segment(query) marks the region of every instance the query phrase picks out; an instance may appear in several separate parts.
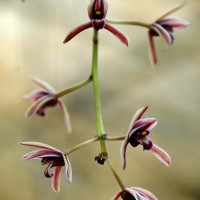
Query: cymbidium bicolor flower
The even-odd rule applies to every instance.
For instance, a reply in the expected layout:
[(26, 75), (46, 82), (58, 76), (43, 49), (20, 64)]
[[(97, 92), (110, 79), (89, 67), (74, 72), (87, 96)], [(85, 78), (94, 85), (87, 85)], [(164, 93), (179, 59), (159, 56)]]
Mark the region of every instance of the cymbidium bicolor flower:
[(160, 17), (153, 23), (152, 22), (151, 28), (148, 33), (149, 39), (150, 48), (150, 52), (152, 59), (152, 61), (154, 65), (157, 64), (157, 55), (155, 46), (154, 41), (154, 37), (158, 36), (162, 37), (166, 45), (168, 46), (172, 45), (174, 40), (173, 31), (187, 27), (189, 24), (189, 23), (185, 21), (180, 19), (170, 18), (166, 18), (166, 17), (179, 9), (184, 5), (182, 4), (181, 4), (171, 10)]
[(142, 188), (136, 187), (132, 187), (130, 188), (125, 188), (124, 190), (117, 193), (116, 194), (112, 199), (112, 200), (116, 200), (120, 197), (124, 200), (157, 200), (157, 198), (150, 192)]
[(148, 138), (148, 134), (149, 135), (151, 130), (155, 127), (157, 123), (157, 119), (153, 118), (147, 118), (141, 119), (142, 116), (147, 109), (148, 108), (147, 106), (138, 110), (135, 114), (131, 122), (129, 127), (128, 132), (121, 146), (120, 152), (122, 161), (123, 163), (123, 167), (125, 170), (126, 164), (126, 149), (128, 144), (130, 143), (132, 147), (138, 147), (136, 146), (141, 145), (143, 146), (143, 150), (148, 150), (152, 152), (155, 156), (165, 164), (168, 166), (171, 162), (171, 160), (168, 154), (163, 150), (156, 145), (154, 144), (152, 140)]
[(78, 34), (83, 31), (89, 28), (93, 28), (92, 27), (96, 30), (103, 29), (105, 29), (109, 31), (117, 37), (123, 43), (127, 46), (128, 46), (128, 40), (126, 36), (122, 33), (116, 29), (112, 26), (106, 23), (105, 19), (107, 12), (108, 8), (108, 4), (107, 0), (94, 0), (89, 4), (88, 9), (88, 15), (91, 21), (81, 25), (76, 28), (70, 32), (67, 36), (64, 41), (65, 44)]
[(43, 117), (45, 116), (45, 109), (48, 107), (53, 107), (57, 105), (59, 105), (62, 111), (63, 112), (65, 125), (69, 132), (71, 131), (70, 121), (68, 113), (63, 101), (62, 100), (57, 98), (56, 95), (56, 90), (51, 86), (47, 83), (35, 77), (31, 79), (33, 82), (42, 88), (42, 90), (36, 90), (27, 95), (22, 98), (26, 99), (34, 101), (33, 102), (33, 103), (28, 109), (25, 115), (28, 119), (32, 118), (35, 114), (36, 115)]
[[(27, 146), (30, 146), (39, 148), (24, 155), (24, 156), (21, 157), (26, 160), (35, 159), (39, 159), (41, 160), (41, 164), (43, 165), (47, 164), (48, 165), (44, 172), (45, 177), (48, 178), (52, 178), (52, 187), (55, 192), (59, 192), (60, 188), (60, 177), (61, 169), (64, 165), (66, 169), (66, 178), (70, 183), (72, 180), (72, 170), (70, 162), (68, 158), (64, 156), (63, 152), (49, 145), (38, 142), (20, 142), (19, 144)], [(54, 168), (54, 171), (55, 172), (51, 173), (48, 171), (52, 168)]]

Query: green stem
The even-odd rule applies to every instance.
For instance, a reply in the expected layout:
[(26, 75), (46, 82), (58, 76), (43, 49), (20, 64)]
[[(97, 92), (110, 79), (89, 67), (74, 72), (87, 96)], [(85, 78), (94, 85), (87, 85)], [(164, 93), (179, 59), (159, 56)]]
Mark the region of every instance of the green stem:
[(107, 156), (107, 160), (106, 160), (108, 164), (108, 165), (116, 179), (118, 183), (122, 190), (126, 189), (125, 188), (125, 186), (119, 176), (114, 168), (113, 164), (112, 163), (108, 157)]
[(100, 144), (102, 153), (106, 153), (106, 146), (105, 141), (103, 137), (105, 133), (103, 123), (102, 113), (101, 109), (100, 94), (99, 88), (98, 73), (98, 31), (94, 29), (93, 43), (93, 47), (92, 64), (92, 77), (93, 83), (94, 97), (96, 113), (97, 123), (97, 134), (100, 140)]
[(99, 138), (97, 137), (93, 137), (95, 138), (90, 139), (79, 144), (73, 147), (72, 148), (65, 151), (64, 152), (65, 157), (66, 156), (76, 150), (93, 142), (95, 142), (99, 140)]
[(120, 21), (116, 20), (106, 19), (106, 22), (110, 24), (126, 25), (133, 25), (143, 27), (150, 29), (151, 29), (151, 24), (143, 23), (145, 22), (133, 21)]
[(88, 84), (92, 81), (92, 77), (90, 76), (89, 78), (83, 81), (73, 85), (65, 89), (58, 92), (55, 96), (58, 98), (59, 98), (67, 94), (80, 88)]
[(105, 140), (110, 141), (119, 141), (124, 140), (126, 136), (122, 136), (110, 137), (106, 136), (105, 139)]

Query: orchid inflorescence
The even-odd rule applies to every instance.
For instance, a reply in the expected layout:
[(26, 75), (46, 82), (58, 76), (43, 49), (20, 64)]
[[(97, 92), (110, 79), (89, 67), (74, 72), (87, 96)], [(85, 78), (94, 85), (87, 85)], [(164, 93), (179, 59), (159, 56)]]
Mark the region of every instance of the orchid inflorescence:
[[(98, 74), (98, 34), (100, 30), (105, 29), (112, 33), (115, 36), (124, 44), (128, 47), (128, 39), (126, 35), (112, 26), (111, 24), (126, 25), (133, 26), (133, 25), (147, 28), (150, 47), (150, 57), (151, 55), (153, 65), (157, 65), (157, 56), (154, 41), (154, 37), (160, 36), (168, 46), (172, 45), (174, 40), (173, 30), (187, 27), (189, 23), (180, 19), (168, 18), (168, 16), (182, 7), (182, 4), (175, 7), (160, 17), (152, 23), (147, 23), (135, 21), (125, 21), (106, 19), (106, 15), (108, 10), (108, 0), (92, 0), (88, 7), (88, 14), (90, 21), (83, 24), (74, 29), (68, 34), (64, 40), (64, 43), (68, 43), (72, 39), (81, 32), (89, 28), (93, 28), (94, 32), (93, 41), (92, 70), (91, 74), (86, 80), (66, 88), (60, 91), (57, 91), (47, 83), (37, 78), (32, 78), (32, 81), (40, 87), (40, 90), (36, 90), (25, 96), (24, 99), (28, 99), (33, 101), (33, 103), (27, 111), (25, 116), (29, 119), (36, 115), (42, 117), (46, 116), (46, 108), (59, 106), (63, 114), (65, 125), (68, 131), (71, 132), (69, 114), (61, 97), (90, 83), (93, 83), (93, 88), (97, 122), (97, 134), (96, 136), (73, 147), (64, 151), (62, 151), (49, 145), (39, 142), (19, 142), (19, 144), (37, 148), (21, 157), (26, 160), (35, 159), (41, 160), (41, 165), (48, 165), (44, 171), (44, 177), (52, 179), (52, 187), (55, 192), (59, 192), (60, 188), (60, 178), (61, 168), (65, 167), (65, 176), (70, 184), (72, 181), (72, 168), (68, 156), (69, 154), (78, 149), (93, 142), (99, 141), (101, 150), (99, 154), (94, 159), (101, 165), (107, 163), (120, 187), (122, 189), (114, 195), (113, 200), (119, 199), (120, 197), (125, 200), (156, 200), (157, 198), (150, 192), (142, 188), (136, 187), (129, 187), (125, 186), (114, 167), (112, 163), (107, 150), (106, 141), (122, 141), (120, 152), (123, 170), (126, 168), (126, 152), (129, 144), (135, 148), (141, 145), (144, 151), (151, 152), (163, 163), (168, 167), (171, 163), (170, 156), (162, 149), (155, 144), (149, 137), (153, 128), (157, 125), (157, 118), (141, 118), (149, 107), (145, 106), (137, 110), (131, 121), (127, 134), (116, 137), (112, 137), (106, 134), (104, 130), (103, 119), (101, 109)], [(54, 169), (53, 173), (49, 172), (52, 168)]]

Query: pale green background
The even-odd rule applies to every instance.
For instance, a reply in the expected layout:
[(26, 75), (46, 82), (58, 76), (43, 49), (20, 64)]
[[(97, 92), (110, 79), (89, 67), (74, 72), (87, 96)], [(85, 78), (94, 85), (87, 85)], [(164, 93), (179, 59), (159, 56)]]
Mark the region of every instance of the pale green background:
[[(89, 75), (91, 66), (92, 29), (83, 32), (66, 45), (61, 44), (67, 33), (78, 25), (88, 21), (87, 10), (88, 0), (27, 0), (24, 4), (17, 0), (0, 0), (0, 122), (1, 134), (0, 147), (1, 152), (0, 175), (0, 200), (7, 200), (73, 200), (77, 199), (96, 200), (108, 200), (120, 189), (107, 165), (103, 167), (94, 163), (94, 158), (99, 152), (99, 144), (93, 144), (75, 152), (69, 156), (73, 169), (73, 184), (68, 184), (63, 175), (61, 179), (61, 191), (58, 195), (51, 190), (51, 181), (44, 178), (43, 173), (44, 167), (36, 160), (27, 161), (21, 160), (21, 155), (33, 149), (17, 145), (18, 141), (40, 141), (64, 150), (76, 144), (92, 137), (96, 134), (96, 126), (92, 90), (90, 85), (63, 98), (69, 110), (72, 122), (73, 131), (71, 135), (66, 134), (60, 110), (55, 108), (47, 110), (47, 117), (43, 119), (36, 117), (31, 120), (25, 120), (24, 114), (30, 103), (22, 100), (22, 96), (36, 88), (30, 81), (30, 76), (36, 76), (48, 82), (57, 89), (61, 89), (84, 79)], [(199, 78), (200, 71), (199, 64), (200, 60), (199, 53), (200, 49), (199, 38), (200, 22), (200, 9), (198, 0), (189, 0), (184, 8), (173, 15), (189, 21), (193, 24), (187, 29), (175, 32), (175, 44), (167, 49), (161, 39), (155, 39), (159, 57), (159, 64), (157, 69), (152, 69), (148, 60), (147, 29), (136, 27), (115, 26), (129, 36), (130, 43), (128, 48), (124, 47), (118, 40), (105, 30), (100, 31), (100, 75), (103, 111), (106, 132), (112, 136), (125, 134), (132, 116), (137, 109), (148, 104), (149, 108), (144, 117), (157, 117), (159, 122), (157, 126), (152, 132), (151, 138), (171, 155), (172, 161), (172, 167), (166, 167), (149, 152), (143, 152), (141, 147), (136, 149), (127, 148), (127, 169), (123, 172), (119, 155), (120, 142), (108, 144), (108, 151), (115, 166), (127, 187), (138, 186), (151, 190), (160, 200), (200, 200), (200, 157), (199, 153), (200, 125), (199, 103), (200, 99)], [(170, 0), (166, 1), (158, 0), (109, 0), (110, 5), (108, 13), (109, 18), (120, 18), (132, 20), (143, 20), (147, 22), (151, 22), (174, 5), (179, 4), (180, 0)]]

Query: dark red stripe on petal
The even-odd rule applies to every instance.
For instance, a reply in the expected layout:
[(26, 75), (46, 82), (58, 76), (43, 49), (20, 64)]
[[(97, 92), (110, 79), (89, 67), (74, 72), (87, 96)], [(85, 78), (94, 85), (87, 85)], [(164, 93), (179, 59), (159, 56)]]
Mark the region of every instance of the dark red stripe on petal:
[(59, 192), (60, 190), (60, 177), (61, 167), (59, 166), (57, 167), (55, 167), (52, 181), (52, 187), (55, 192)]

